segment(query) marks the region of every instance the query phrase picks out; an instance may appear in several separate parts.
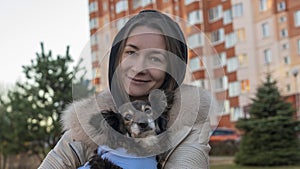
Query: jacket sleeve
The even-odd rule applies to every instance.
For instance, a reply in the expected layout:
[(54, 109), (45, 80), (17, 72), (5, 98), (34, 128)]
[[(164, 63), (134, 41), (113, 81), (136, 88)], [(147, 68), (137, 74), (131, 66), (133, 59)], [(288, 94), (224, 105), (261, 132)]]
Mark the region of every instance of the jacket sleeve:
[(59, 141), (56, 145), (47, 155), (39, 167), (39, 169), (50, 169), (48, 168), (55, 169), (73, 169), (83, 164), (85, 161), (84, 145), (80, 142), (73, 141), (69, 134), (70, 131), (66, 131), (63, 135)]
[(210, 150), (210, 147), (208, 143), (209, 139), (209, 135), (210, 127), (209, 122), (208, 120), (201, 124), (198, 124), (192, 128), (192, 130), (188, 137), (180, 144), (179, 144), (169, 156), (165, 164), (164, 169), (209, 169), (209, 156), (208, 154)]

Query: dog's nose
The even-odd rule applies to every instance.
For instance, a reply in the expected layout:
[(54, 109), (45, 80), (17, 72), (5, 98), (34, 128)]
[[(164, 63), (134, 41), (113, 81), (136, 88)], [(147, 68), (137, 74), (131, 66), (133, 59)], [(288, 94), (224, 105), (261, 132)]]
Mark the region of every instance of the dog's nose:
[(148, 127), (148, 123), (138, 123), (138, 124), (142, 130), (143, 129), (144, 129)]

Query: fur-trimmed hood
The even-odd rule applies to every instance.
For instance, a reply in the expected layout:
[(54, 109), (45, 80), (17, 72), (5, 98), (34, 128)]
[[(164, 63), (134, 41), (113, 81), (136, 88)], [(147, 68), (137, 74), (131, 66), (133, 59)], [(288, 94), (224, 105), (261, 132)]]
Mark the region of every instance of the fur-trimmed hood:
[[(90, 149), (95, 149), (97, 145), (108, 144), (107, 136), (108, 132), (106, 132), (107, 126), (103, 119), (99, 118), (97, 119), (94, 117), (101, 117), (99, 115), (102, 110), (109, 110), (116, 111), (116, 108), (109, 90), (104, 90), (95, 96), (85, 99), (77, 101), (68, 106), (67, 110), (63, 112), (62, 119), (63, 130), (69, 130), (73, 140), (79, 141), (85, 143)], [(207, 91), (194, 87), (186, 85), (183, 85), (175, 91), (174, 103), (170, 111), (170, 120), (168, 124), (169, 127), (168, 132), (168, 138), (162, 137), (168, 149), (170, 149), (179, 144), (190, 132), (194, 125), (201, 124), (207, 119), (210, 111), (214, 112), (216, 110), (212, 103), (211, 95)], [(93, 125), (94, 120), (99, 121), (98, 126)]]

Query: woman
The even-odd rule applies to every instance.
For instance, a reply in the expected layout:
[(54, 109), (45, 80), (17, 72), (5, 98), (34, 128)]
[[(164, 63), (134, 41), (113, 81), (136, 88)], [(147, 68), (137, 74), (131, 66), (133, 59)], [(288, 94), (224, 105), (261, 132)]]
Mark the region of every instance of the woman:
[[(187, 48), (183, 34), (178, 24), (166, 15), (154, 10), (145, 10), (130, 19), (115, 37), (110, 54), (109, 69), (109, 90), (105, 90), (99, 93), (96, 97), (73, 103), (64, 113), (62, 119), (65, 132), (62, 137), (53, 150), (51, 150), (39, 168), (75, 168), (84, 164), (90, 157), (94, 155), (94, 151), (100, 145), (105, 145), (114, 149), (121, 145), (115, 145), (113, 140), (106, 140), (105, 134), (113, 132), (109, 130), (103, 121), (95, 118), (102, 110), (109, 110), (116, 111), (119, 106), (129, 101), (140, 100), (147, 100), (149, 94), (153, 89), (158, 89), (167, 93), (174, 93), (174, 100), (171, 108), (169, 112), (168, 132), (161, 135), (159, 144), (163, 144), (162, 148), (151, 151), (145, 154), (137, 154), (144, 157), (138, 159), (134, 158), (117, 156), (113, 153), (109, 152), (105, 155), (113, 161), (123, 160), (128, 162), (128, 168), (135, 168), (138, 162), (141, 165), (146, 164), (142, 168), (148, 168), (147, 164), (151, 163), (152, 157), (158, 155), (158, 164), (159, 168), (171, 169), (178, 168), (188, 168), (190, 169), (209, 168), (209, 164), (208, 153), (210, 149), (208, 144), (210, 127), (208, 120), (208, 114), (211, 109), (211, 97), (209, 93), (198, 88), (182, 84), (185, 74), (187, 59)], [(132, 145), (125, 145), (121, 147), (128, 151)]]

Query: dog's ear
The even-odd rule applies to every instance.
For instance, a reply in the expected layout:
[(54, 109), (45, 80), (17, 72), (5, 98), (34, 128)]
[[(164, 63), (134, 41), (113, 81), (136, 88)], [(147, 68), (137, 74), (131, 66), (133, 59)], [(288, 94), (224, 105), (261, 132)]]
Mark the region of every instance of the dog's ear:
[(156, 134), (160, 134), (165, 131), (167, 130), (167, 126), (169, 119), (168, 112), (163, 112), (163, 114), (158, 118), (156, 120), (159, 130), (156, 131)]
[(101, 113), (104, 118), (109, 125), (115, 130), (121, 133), (121, 134), (125, 134), (127, 133), (127, 129), (126, 131), (124, 120), (122, 116), (121, 115), (121, 114), (111, 111), (102, 111)]
[(148, 99), (152, 108), (152, 109), (157, 116), (157, 117), (161, 115), (161, 114), (166, 108), (168, 104), (167, 101), (167, 97), (164, 92), (164, 91), (157, 89), (155, 89), (151, 91), (148, 97)]

